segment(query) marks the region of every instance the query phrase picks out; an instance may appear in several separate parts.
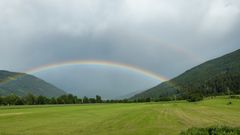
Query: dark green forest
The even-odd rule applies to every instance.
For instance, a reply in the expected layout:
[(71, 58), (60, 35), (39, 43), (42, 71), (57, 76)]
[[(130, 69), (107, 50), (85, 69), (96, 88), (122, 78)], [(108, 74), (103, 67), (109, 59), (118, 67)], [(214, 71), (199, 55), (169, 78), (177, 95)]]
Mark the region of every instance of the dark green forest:
[(191, 69), (176, 77), (171, 80), (164, 82), (157, 86), (143, 92), (135, 95), (130, 99), (140, 99), (144, 98), (158, 99), (159, 97), (170, 98), (176, 97), (182, 99), (189, 99), (193, 97), (202, 97), (222, 95), (231, 94), (240, 94), (240, 49), (231, 53), (215, 59), (206, 62)]

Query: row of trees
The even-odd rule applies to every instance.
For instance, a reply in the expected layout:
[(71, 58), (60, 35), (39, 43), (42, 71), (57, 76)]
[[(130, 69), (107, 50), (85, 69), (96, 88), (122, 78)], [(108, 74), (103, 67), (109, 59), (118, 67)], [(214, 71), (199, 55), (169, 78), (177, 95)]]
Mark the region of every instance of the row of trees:
[(98, 103), (135, 103), (152, 102), (167, 101), (180, 100), (175, 97), (160, 97), (157, 99), (146, 98), (133, 100), (127, 99), (106, 100), (102, 100), (101, 96), (98, 95), (97, 94), (95, 98), (90, 98), (86, 97), (86, 96), (82, 98), (78, 98), (78, 97), (71, 94), (68, 94), (60, 96), (56, 98), (52, 97), (53, 98), (49, 98), (44, 96), (34, 96), (34, 95), (30, 93), (25, 96), (17, 96), (14, 94), (12, 94), (8, 96), (0, 96), (0, 105), (35, 105), (54, 104), (79, 104)]
[(101, 98), (101, 96), (97, 95), (96, 94), (96, 98), (90, 98), (86, 97), (82, 98), (78, 98), (78, 97), (71, 94), (68, 94), (60, 96), (56, 98), (52, 97), (53, 98), (49, 98), (44, 96), (34, 96), (34, 95), (30, 93), (26, 95), (21, 97), (14, 94), (12, 94), (8, 96), (0, 96), (0, 105), (35, 105), (52, 104), (74, 104), (91, 103), (101, 103), (103, 102)]
[(161, 101), (168, 101), (173, 100), (168, 98), (167, 98), (163, 100), (153, 100), (149, 98), (144, 99), (132, 100), (127, 99), (117, 100), (102, 100), (101, 96), (97, 95), (96, 96), (95, 98), (89, 98), (85, 96), (82, 98), (78, 98), (78, 97), (71, 94), (68, 94), (60, 96), (56, 98), (52, 97), (53, 98), (49, 98), (44, 96), (34, 96), (34, 95), (30, 93), (25, 96), (18, 96), (14, 94), (13, 94), (6, 96), (0, 96), (0, 105), (35, 105), (54, 104), (79, 104), (98, 103), (138, 103), (156, 101), (154, 102)]
[[(78, 104), (97, 103), (133, 103), (152, 102), (167, 101), (186, 100), (190, 102), (194, 102), (198, 101), (203, 100), (204, 94), (199, 91), (193, 91), (186, 89), (185, 90), (184, 96), (180, 95), (180, 96), (175, 95), (173, 96), (161, 96), (158, 98), (153, 98), (155, 99), (149, 98), (144, 98), (132, 100), (128, 99), (118, 100), (102, 100), (101, 96), (97, 95), (96, 96), (95, 98), (89, 98), (85, 96), (82, 98), (78, 98), (78, 97), (71, 94), (68, 94), (60, 96), (56, 98), (52, 97), (53, 98), (49, 98), (44, 96), (34, 96), (34, 95), (30, 93), (25, 96), (21, 96), (21, 97), (14, 94), (12, 94), (8, 96), (0, 96), (0, 105), (35, 105), (54, 104)], [(239, 100), (239, 96), (233, 96), (230, 94), (237, 94), (228, 89), (227, 93), (230, 97), (231, 98), (238, 98)]]
[[(8, 96), (0, 96), (0, 105), (35, 105), (54, 104), (78, 104), (97, 103), (133, 103), (152, 102), (169, 101), (186, 100), (190, 102), (194, 102), (198, 101), (203, 100), (204, 96), (200, 91), (193, 91), (195, 92), (186, 89), (184, 96), (180, 95), (166, 96), (159, 96), (159, 98), (144, 98), (132, 100), (131, 99), (113, 100), (102, 100), (101, 96), (97, 95), (96, 96), (95, 98), (89, 98), (85, 96), (82, 98), (78, 98), (78, 97), (71, 94), (68, 94), (64, 95), (54, 98), (55, 97), (50, 98), (43, 96), (34, 96), (34, 95), (30, 93), (25, 96), (21, 96), (21, 97), (14, 94), (12, 94)], [(226, 92), (229, 93), (224, 95), (230, 95), (230, 98), (239, 98), (239, 96), (233, 96), (234, 92), (233, 92), (229, 90)]]

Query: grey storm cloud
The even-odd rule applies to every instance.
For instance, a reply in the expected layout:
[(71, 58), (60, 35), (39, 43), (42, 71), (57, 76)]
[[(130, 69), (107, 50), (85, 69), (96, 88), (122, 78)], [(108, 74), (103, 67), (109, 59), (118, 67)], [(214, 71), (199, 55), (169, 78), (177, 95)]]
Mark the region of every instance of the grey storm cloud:
[[(20, 0), (0, 0), (0, 68), (5, 70), (20, 71), (24, 72), (28, 69), (51, 63), (74, 60), (99, 60), (112, 61), (124, 63), (142, 68), (170, 78), (174, 77), (192, 67), (210, 59), (217, 57), (234, 50), (239, 49), (240, 19), (240, 2), (236, 0), (167, 0), (75, 0)], [(84, 69), (84, 74), (81, 70), (81, 76), (71, 77), (79, 82), (63, 84), (64, 79), (56, 79), (56, 71), (52, 71), (52, 77), (43, 73), (37, 75), (65, 89), (84, 89), (89, 90), (81, 94), (90, 95), (99, 87), (107, 90), (100, 93), (108, 97), (111, 95), (118, 96), (114, 91), (123, 91), (117, 94), (126, 94), (136, 90), (142, 90), (157, 84), (155, 81), (143, 79), (135, 80), (136, 83), (128, 84), (130, 76), (123, 73), (120, 75), (114, 72), (103, 73), (99, 73), (92, 74), (90, 70)], [(58, 70), (58, 78), (70, 73), (65, 70)], [(100, 82), (96, 79), (88, 79), (84, 80), (83, 78), (92, 78), (98, 74), (102, 78)], [(85, 80), (91, 81), (96, 87), (89, 87)], [(77, 72), (75, 68), (72, 72)]]

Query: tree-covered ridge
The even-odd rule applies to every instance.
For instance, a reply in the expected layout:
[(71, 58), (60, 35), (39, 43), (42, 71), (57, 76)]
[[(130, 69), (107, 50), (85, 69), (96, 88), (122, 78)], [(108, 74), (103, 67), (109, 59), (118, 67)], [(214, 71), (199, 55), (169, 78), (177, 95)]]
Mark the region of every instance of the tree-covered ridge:
[(226, 94), (230, 91), (231, 93), (236, 94), (240, 93), (240, 66), (240, 49), (231, 53), (215, 59), (211, 60), (193, 68), (187, 71), (175, 78), (169, 81), (162, 83), (157, 86), (134, 96), (132, 99), (144, 98), (148, 98), (148, 97), (156, 99), (160, 97), (172, 97), (176, 95), (180, 98), (188, 98), (192, 94), (198, 94), (203, 96), (216, 95)]
[(41, 95), (49, 97), (53, 97), (58, 96), (65, 94), (66, 93), (62, 90), (47, 82), (46, 82), (43, 80), (31, 75), (23, 73), (12, 72), (0, 70), (0, 95), (4, 96), (5, 95), (9, 95), (13, 93), (19, 96), (23, 96), (29, 93), (31, 93), (35, 95)]

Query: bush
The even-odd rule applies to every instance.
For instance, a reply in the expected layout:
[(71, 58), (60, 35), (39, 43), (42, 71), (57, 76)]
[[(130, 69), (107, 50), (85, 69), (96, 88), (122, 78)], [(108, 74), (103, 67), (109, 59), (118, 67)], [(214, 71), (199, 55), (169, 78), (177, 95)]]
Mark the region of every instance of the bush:
[(203, 96), (199, 94), (192, 94), (194, 95), (190, 95), (187, 100), (187, 101), (191, 102), (195, 102), (203, 100)]
[(181, 132), (180, 135), (240, 135), (240, 128), (235, 128), (227, 127), (223, 126), (225, 127), (218, 127), (202, 128), (191, 128), (186, 131)]
[(227, 105), (231, 105), (232, 103), (230, 100), (227, 104)]
[(232, 95), (230, 96), (229, 97), (229, 98), (234, 99), (240, 99), (240, 96), (238, 95)]
[(159, 101), (171, 101), (174, 100), (170, 97), (159, 97)]

